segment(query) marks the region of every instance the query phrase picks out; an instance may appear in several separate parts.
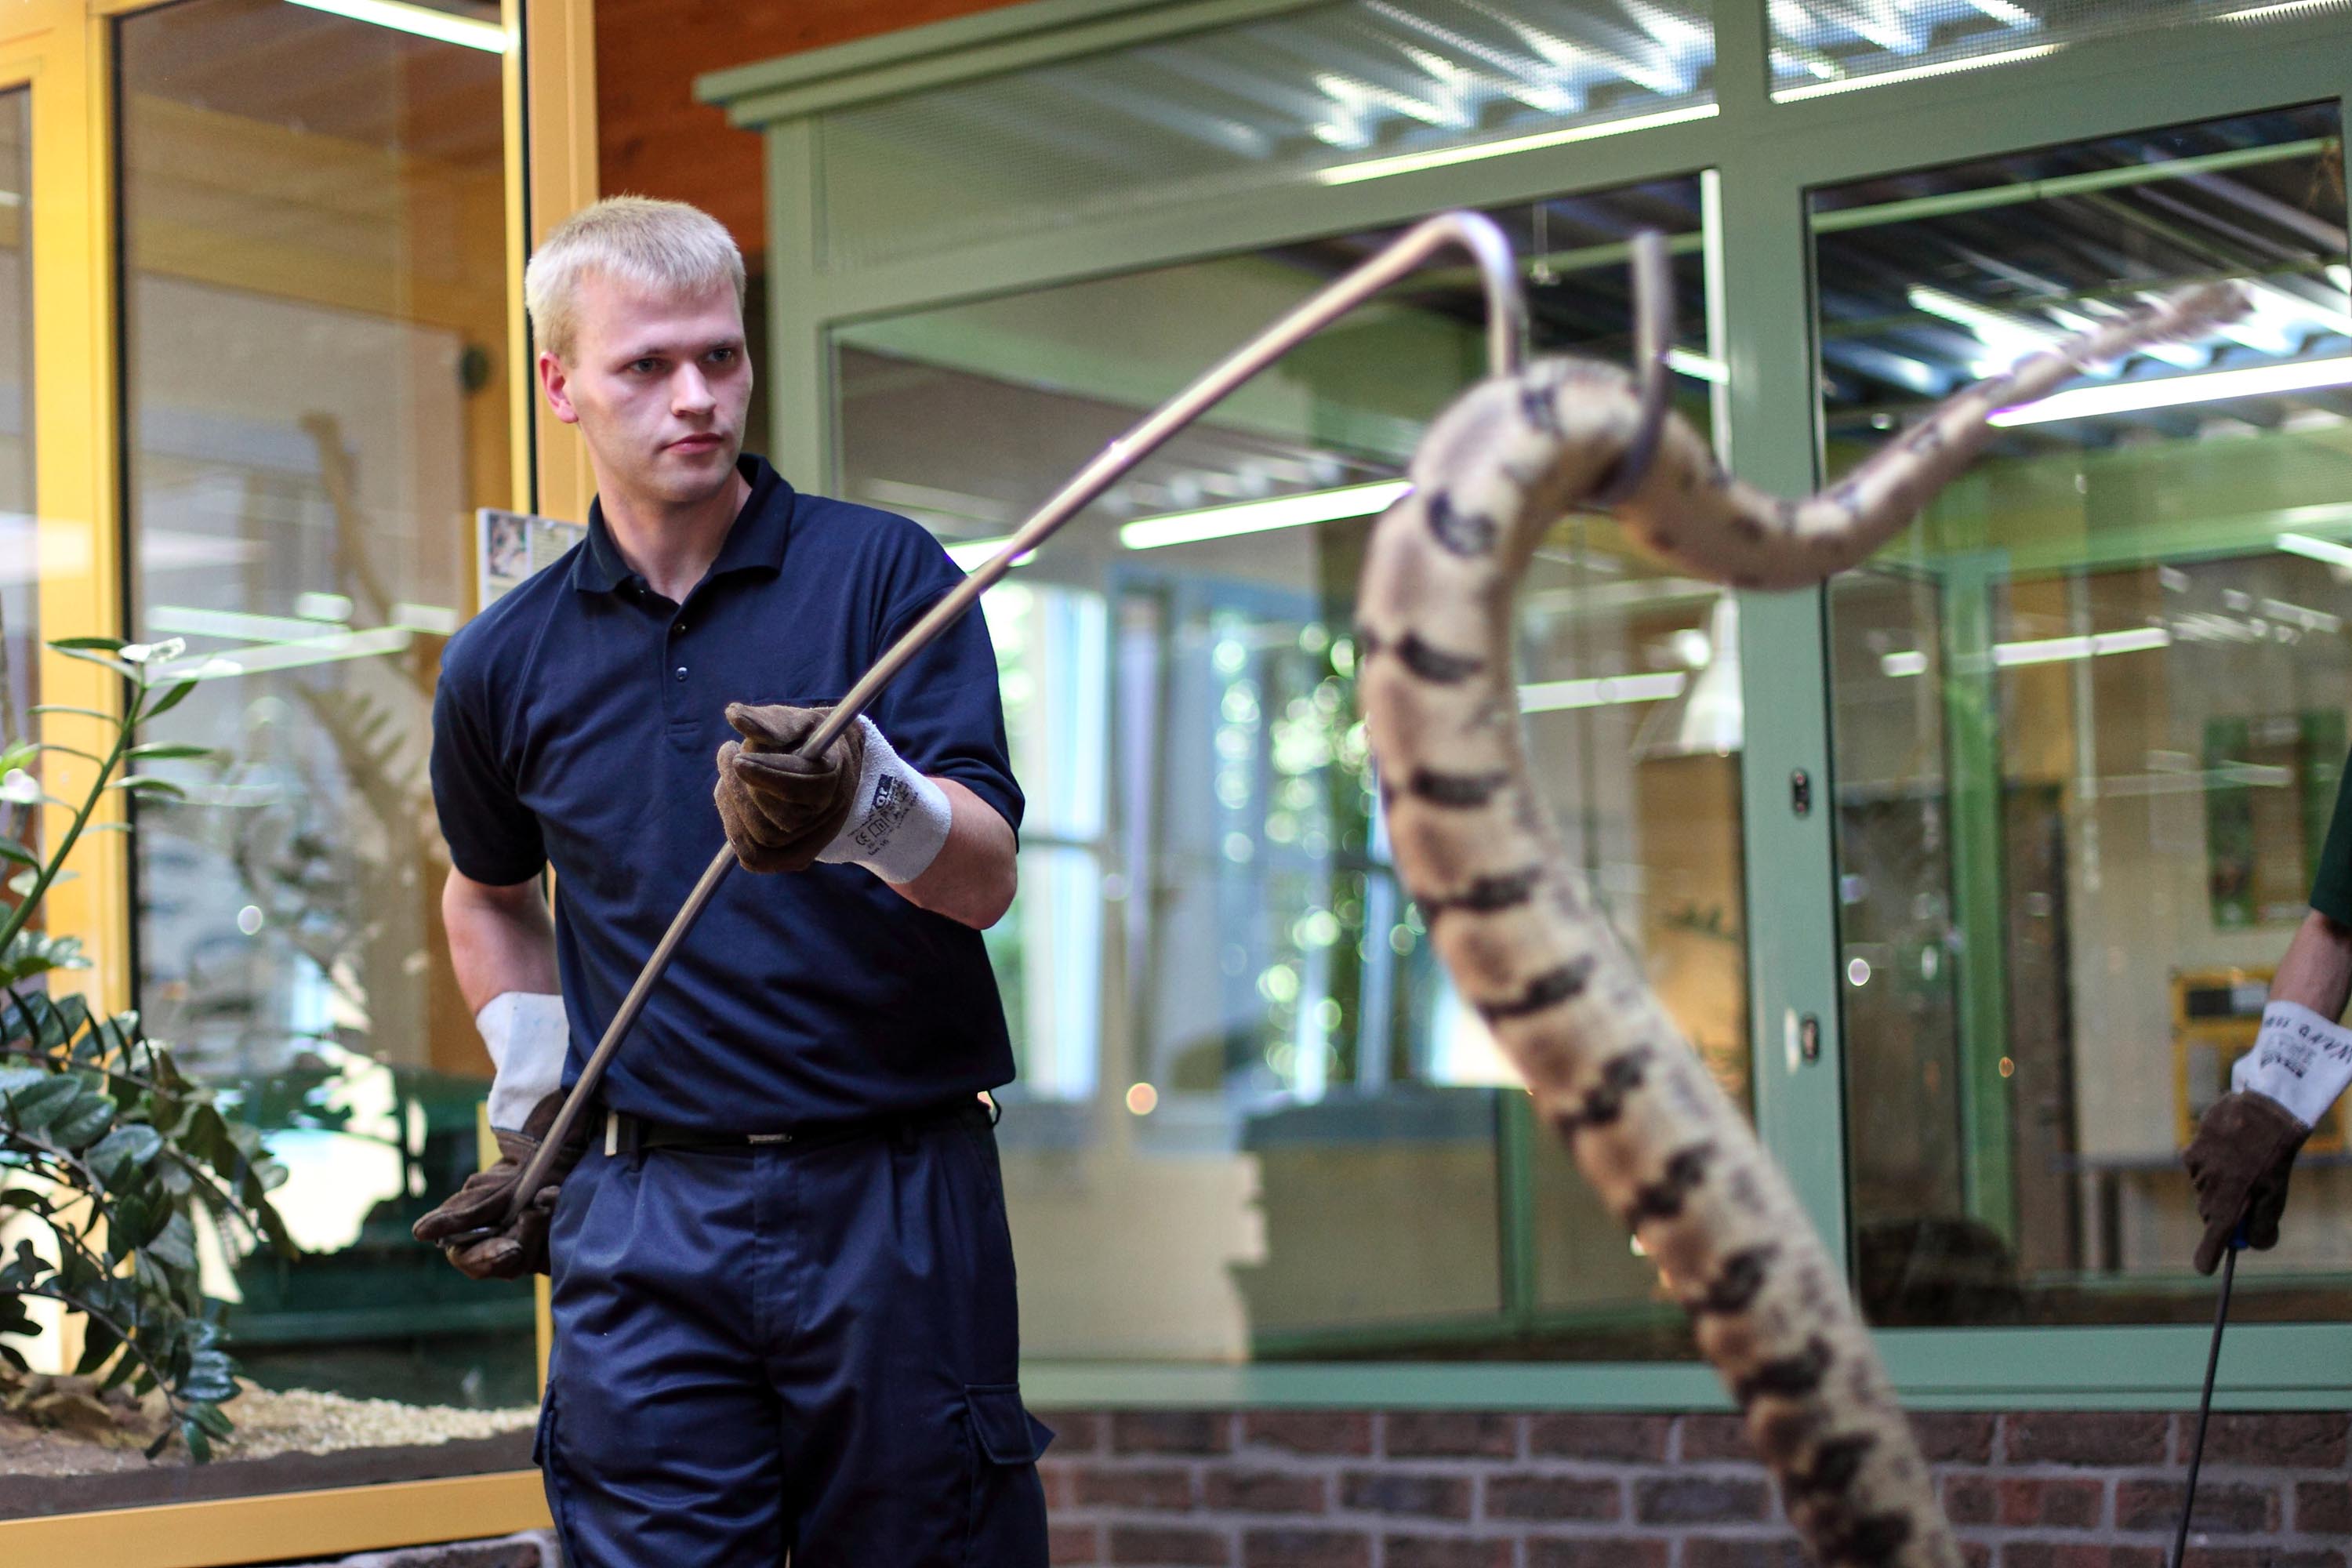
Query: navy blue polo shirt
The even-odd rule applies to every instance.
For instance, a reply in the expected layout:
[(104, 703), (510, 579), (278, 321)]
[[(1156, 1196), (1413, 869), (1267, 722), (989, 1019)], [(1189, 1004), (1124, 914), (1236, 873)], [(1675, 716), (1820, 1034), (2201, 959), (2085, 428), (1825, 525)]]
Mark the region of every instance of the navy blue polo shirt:
[[(727, 702), (832, 702), (962, 574), (924, 529), (898, 515), (793, 491), (763, 459), (744, 458), (752, 491), (708, 574), (681, 606), (654, 593), (620, 556), (595, 506), (585, 542), (474, 618), (446, 647), (435, 704), (431, 776), (442, 830), (457, 870), (483, 884), (511, 886), (553, 866), (560, 973), (572, 1033), (569, 1082), (724, 837), (712, 796)], [(917, 908), (861, 866), (820, 864), (795, 875), (732, 871), (670, 964), (602, 1082), (606, 1103), (636, 1115), (709, 1131), (753, 1131), (908, 1110), (1006, 1084), (1013, 1068), (1002, 1006), (979, 931)], [(903, 758), (926, 774), (961, 782), (1018, 829), (1024, 803), (1009, 766), (994, 657), (982, 616), (967, 615), (906, 668), (866, 711)]]

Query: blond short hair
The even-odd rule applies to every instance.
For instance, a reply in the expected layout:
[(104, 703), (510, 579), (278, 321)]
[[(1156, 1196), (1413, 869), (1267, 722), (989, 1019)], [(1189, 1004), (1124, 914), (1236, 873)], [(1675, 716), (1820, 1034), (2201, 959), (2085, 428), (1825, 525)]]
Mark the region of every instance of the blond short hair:
[(569, 355), (573, 345), (580, 280), (591, 271), (643, 287), (681, 293), (701, 292), (725, 279), (731, 286), (740, 310), (745, 298), (746, 272), (740, 252), (726, 228), (708, 214), (688, 204), (629, 195), (604, 198), (570, 216), (551, 232), (525, 268), (524, 285), (527, 307), (541, 344), (562, 357)]

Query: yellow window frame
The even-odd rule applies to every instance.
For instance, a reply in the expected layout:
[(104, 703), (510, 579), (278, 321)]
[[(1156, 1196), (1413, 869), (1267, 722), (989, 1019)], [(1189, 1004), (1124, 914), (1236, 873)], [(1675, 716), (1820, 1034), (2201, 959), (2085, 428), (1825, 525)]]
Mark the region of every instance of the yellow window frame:
[[(0, 89), (29, 89), (34, 408), (38, 620), (43, 637), (123, 635), (124, 575), (115, 169), (114, 20), (173, 0), (12, 0), (0, 37)], [(0, 1561), (100, 1561), (114, 1568), (197, 1568), (422, 1544), (544, 1526), (549, 1519), (536, 1472), (522, 1471), (0, 1521)], [(509, 257), (597, 195), (593, 0), (500, 0), (508, 36), (529, 42), (504, 56)], [(51, 931), (81, 937), (93, 967), (63, 979), (110, 1011), (131, 1005), (133, 900), (124, 835), (85, 836), (71, 860), (80, 877), (47, 895)], [(509, 405), (515, 509), (583, 520), (593, 487), (581, 445), (551, 420), (536, 396), (519, 262), (508, 268)], [(119, 712), (120, 685), (100, 668), (45, 652), (38, 669), (42, 701)], [(46, 772), (51, 793), (69, 798), (87, 786), (87, 763), (53, 752)], [(38, 738), (89, 749), (94, 719), (46, 715)], [(110, 795), (102, 819), (121, 820), (121, 800)], [(66, 819), (52, 806), (47, 829), (61, 832)]]

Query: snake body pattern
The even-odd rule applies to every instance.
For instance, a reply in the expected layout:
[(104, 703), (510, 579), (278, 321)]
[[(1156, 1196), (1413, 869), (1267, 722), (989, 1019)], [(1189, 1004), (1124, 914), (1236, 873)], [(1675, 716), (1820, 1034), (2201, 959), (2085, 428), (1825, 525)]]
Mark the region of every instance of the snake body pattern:
[(2163, 341), (2191, 338), (2244, 310), (2242, 291), (2227, 283), (2188, 290), (2082, 334), (1957, 394), (1826, 492), (1791, 502), (1730, 479), (1696, 430), (1669, 415), (1646, 470), (1625, 490), (1615, 472), (1643, 423), (1633, 375), (1601, 363), (1554, 358), (1477, 384), (1433, 422), (1408, 469), (1414, 487), (1375, 524), (1361, 579), (1359, 613), (1360, 698), (1378, 767), (1396, 863), (1461, 994), (1484, 1018), (1589, 1182), (1639, 1239), (1740, 1407), (1761, 1457), (1780, 1479), (1790, 1521), (1824, 1568), (1958, 1568), (1962, 1558), (1891, 1384), (1838, 1273), (1784, 1178), (1686, 1044), (1568, 861), (1528, 766), (1514, 679), (1511, 611), (1519, 578), (1549, 526), (1608, 487), (1621, 495), (1610, 507), (1647, 551), (1697, 576), (1745, 589), (1806, 587), (1866, 558), (1982, 448), (1996, 410), (2044, 396), (2081, 372)]

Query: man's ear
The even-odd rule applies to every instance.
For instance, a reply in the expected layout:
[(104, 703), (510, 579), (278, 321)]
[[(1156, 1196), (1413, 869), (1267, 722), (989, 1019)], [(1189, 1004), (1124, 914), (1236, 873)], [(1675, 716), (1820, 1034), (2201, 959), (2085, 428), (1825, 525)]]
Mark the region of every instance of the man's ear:
[(536, 366), (543, 394), (551, 410), (561, 421), (569, 424), (578, 424), (579, 416), (568, 394), (568, 374), (562, 361), (552, 351), (543, 350), (539, 353)]

